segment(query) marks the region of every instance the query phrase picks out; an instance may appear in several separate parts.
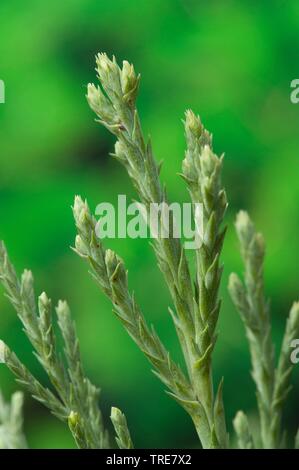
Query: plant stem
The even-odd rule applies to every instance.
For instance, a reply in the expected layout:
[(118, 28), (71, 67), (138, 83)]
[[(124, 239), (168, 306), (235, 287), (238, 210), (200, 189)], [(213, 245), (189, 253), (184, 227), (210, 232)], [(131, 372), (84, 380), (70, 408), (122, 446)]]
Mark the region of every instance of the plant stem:
[(241, 248), (241, 252), (245, 267), (245, 287), (236, 274), (231, 274), (229, 282), (229, 290), (233, 301), (245, 325), (251, 355), (252, 369), (252, 374), (257, 390), (257, 398), (260, 417), (260, 429), (262, 446), (269, 449), (280, 448), (282, 441), (281, 418), (284, 404), (290, 389), (290, 377), (293, 366), (290, 360), (290, 346), (293, 339), (298, 337), (299, 331), (299, 303), (294, 303), (288, 319), (282, 346), (277, 370), (275, 372), (274, 357), (274, 349), (271, 334), (271, 323), (269, 305), (265, 298), (264, 291), (264, 284), (263, 267), (265, 251), (265, 245), (262, 235), (256, 232), (255, 228), (247, 213), (242, 211), (237, 215), (236, 228)]
[[(207, 423), (201, 437), (202, 410), (199, 415), (193, 417), (203, 445), (207, 447), (227, 447), (227, 437), (222, 399), (222, 383), (219, 387), (216, 398), (214, 399), (211, 358), (216, 339), (215, 330), (219, 312), (218, 289), (222, 269), (219, 265), (219, 255), (224, 235), (218, 232), (227, 204), (224, 191), (220, 188), (220, 173), (222, 160), (215, 156), (211, 150), (202, 149), (203, 140), (196, 135), (197, 129), (190, 142), (187, 138), (188, 147), (183, 174), (191, 158), (196, 172), (202, 164), (202, 172), (196, 175), (196, 190), (193, 195), (194, 201), (199, 202), (197, 194), (203, 195), (200, 200), (205, 206), (205, 222), (209, 225), (207, 229), (208, 243), (197, 254), (198, 267), (195, 293), (185, 253), (178, 238), (174, 236), (174, 219), (171, 213), (168, 237), (163, 237), (160, 230), (154, 241), (154, 247), (160, 269), (165, 279), (173, 300), (175, 311), (170, 310), (181, 346), (190, 380), (196, 399), (204, 411)], [(167, 197), (159, 178), (160, 167), (155, 163), (151, 142), (145, 142), (136, 106), (136, 101), (140, 77), (136, 76), (133, 66), (125, 61), (120, 69), (114, 57), (112, 61), (104, 54), (98, 54), (97, 59), (98, 76), (101, 87), (89, 84), (87, 98), (90, 106), (99, 118), (99, 122), (115, 135), (117, 139), (113, 156), (124, 165), (137, 191), (141, 201), (146, 206), (147, 220), (150, 220), (150, 208), (152, 204), (167, 205)], [(186, 132), (188, 137), (190, 120), (186, 119)], [(159, 225), (163, 228), (163, 216), (160, 214)], [(189, 182), (189, 175), (185, 174), (185, 179)]]

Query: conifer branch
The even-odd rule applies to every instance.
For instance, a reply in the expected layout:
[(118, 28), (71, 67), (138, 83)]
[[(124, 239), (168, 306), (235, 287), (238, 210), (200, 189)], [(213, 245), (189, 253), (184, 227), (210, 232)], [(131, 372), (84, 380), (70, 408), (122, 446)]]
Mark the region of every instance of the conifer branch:
[[(204, 248), (197, 253), (198, 266), (195, 292), (185, 253), (178, 238), (174, 236), (174, 219), (171, 220), (171, 229), (168, 237), (161, 237), (161, 230), (158, 237), (154, 239), (154, 247), (160, 269), (164, 276), (174, 302), (175, 312), (170, 310), (181, 346), (193, 392), (206, 417), (209, 439), (206, 435), (199, 437), (206, 447), (224, 447), (228, 445), (222, 396), (222, 385), (220, 383), (216, 398), (214, 396), (212, 376), (211, 356), (215, 343), (216, 337), (215, 333), (220, 307), (218, 292), (222, 269), (219, 263), (219, 257), (225, 232), (219, 229), (227, 206), (225, 193), (221, 186), (220, 176), (222, 161), (211, 151), (210, 138), (192, 112), (187, 112), (186, 119), (187, 152), (183, 167), (183, 175), (189, 186), (193, 202), (204, 204), (207, 227), (205, 235)], [(145, 206), (150, 221), (150, 204), (167, 204), (167, 197), (159, 178), (159, 168), (154, 158), (151, 143), (145, 141), (136, 107), (136, 100), (140, 77), (136, 76), (133, 66), (124, 61), (121, 69), (115, 59), (111, 60), (104, 54), (98, 54), (96, 62), (100, 86), (89, 84), (87, 98), (90, 106), (97, 115), (100, 123), (116, 136), (115, 152), (113, 156), (124, 165), (138, 193), (140, 200)], [(103, 270), (100, 282), (107, 294), (107, 280)], [(159, 225), (164, 225), (161, 217)]]
[(24, 400), (22, 392), (16, 392), (12, 395), (10, 403), (6, 403), (0, 391), (0, 449), (27, 449), (27, 444), (26, 439), (23, 430), (23, 404)]
[[(108, 435), (103, 423), (102, 415), (98, 406), (99, 390), (91, 384), (84, 374), (79, 349), (79, 344), (69, 308), (66, 302), (59, 302), (56, 310), (58, 319), (58, 323), (64, 342), (67, 367), (58, 351), (56, 338), (54, 332), (54, 320), (52, 316), (51, 302), (45, 293), (41, 294), (36, 308), (33, 277), (30, 271), (25, 270), (19, 282), (15, 270), (9, 259), (5, 246), (1, 241), (0, 246), (0, 279), (10, 300), (23, 324), (25, 332), (35, 350), (35, 355), (46, 372), (55, 391), (56, 395), (39, 383), (9, 348), (4, 343), (0, 341), (0, 351), (3, 361), (14, 374), (17, 380), (30, 392), (32, 396), (51, 410), (53, 414), (63, 421), (67, 421), (72, 412), (80, 419), (81, 439), (76, 438), (78, 433), (74, 434), (77, 443), (83, 444), (87, 448), (104, 448), (109, 447)], [(79, 428), (79, 424), (75, 428), (70, 426), (71, 430)]]
[(277, 448), (281, 446), (284, 432), (281, 428), (281, 420), (284, 404), (290, 389), (290, 377), (293, 366), (290, 359), (290, 348), (292, 340), (298, 337), (299, 331), (299, 310), (298, 303), (293, 304), (286, 327), (277, 370), (275, 370), (274, 359), (274, 348), (271, 335), (271, 322), (269, 308), (269, 302), (265, 299), (263, 266), (265, 251), (265, 245), (262, 235), (256, 232), (255, 228), (247, 213), (242, 211), (237, 215), (236, 226), (237, 233), (240, 243), (242, 256), (245, 267), (244, 286), (236, 274), (231, 274), (229, 282), (229, 291), (232, 299), (245, 325), (246, 333), (249, 343), (252, 366), (252, 375), (256, 385), (258, 405), (260, 417), (260, 429), (263, 448)]

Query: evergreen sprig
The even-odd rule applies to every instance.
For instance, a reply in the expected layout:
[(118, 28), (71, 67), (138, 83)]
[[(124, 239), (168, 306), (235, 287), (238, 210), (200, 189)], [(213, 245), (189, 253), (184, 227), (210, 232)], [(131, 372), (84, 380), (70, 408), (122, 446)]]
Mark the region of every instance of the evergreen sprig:
[[(167, 204), (167, 194), (160, 181), (159, 176), (161, 166), (156, 163), (150, 139), (146, 142), (143, 133), (136, 105), (140, 76), (135, 74), (134, 67), (125, 60), (121, 69), (115, 59), (111, 60), (104, 54), (98, 54), (96, 61), (96, 68), (100, 84), (97, 88), (93, 83), (88, 86), (87, 100), (90, 106), (99, 118), (99, 122), (115, 135), (117, 139), (113, 156), (125, 167), (137, 191), (140, 200), (144, 205), (147, 211), (148, 221), (150, 217), (150, 204)], [(176, 309), (177, 315), (173, 316), (190, 376), (192, 375), (188, 347), (189, 337), (194, 336), (193, 313), (193, 288), (185, 253), (180, 244), (179, 239), (173, 236), (173, 230), (172, 219), (170, 218), (169, 236), (163, 239), (161, 230), (157, 230), (158, 237), (153, 240), (159, 267), (165, 279), (173, 299)], [(162, 215), (160, 213), (159, 228), (163, 225)]]
[(27, 444), (23, 429), (23, 406), (24, 398), (22, 392), (16, 392), (12, 395), (10, 403), (5, 402), (4, 398), (0, 391), (0, 449), (27, 449)]
[[(211, 136), (203, 126), (199, 118), (189, 109), (185, 115), (186, 150), (181, 175), (186, 183), (194, 208), (194, 220), (197, 225), (196, 205), (200, 204), (203, 210), (203, 235), (195, 249), (196, 275), (194, 281), (189, 269), (185, 249), (175, 233), (175, 220), (171, 211), (167, 211), (169, 232), (166, 237), (163, 231), (165, 223), (163, 207), (169, 207), (166, 191), (160, 179), (161, 165), (156, 162), (150, 139), (145, 139), (136, 107), (140, 76), (136, 74), (133, 66), (125, 60), (120, 68), (115, 59), (110, 60), (105, 53), (96, 57), (96, 69), (100, 85), (88, 84), (87, 101), (99, 120), (116, 138), (114, 156), (126, 169), (146, 210), (147, 220), (151, 220), (152, 203), (158, 207), (158, 222), (153, 243), (158, 264), (168, 287), (174, 307), (169, 309), (183, 354), (186, 372), (174, 361), (152, 326), (149, 326), (143, 313), (128, 285), (128, 274), (121, 258), (111, 250), (105, 248), (97, 236), (96, 223), (86, 202), (76, 195), (73, 210), (77, 233), (74, 250), (88, 262), (92, 275), (106, 296), (111, 300), (115, 314), (133, 340), (149, 361), (156, 375), (168, 389), (168, 393), (182, 406), (191, 417), (203, 448), (225, 448), (229, 446), (223, 401), (223, 378), (215, 394), (213, 379), (212, 355), (216, 344), (218, 319), (221, 306), (219, 290), (223, 268), (220, 260), (226, 229), (223, 222), (227, 207), (226, 194), (221, 181), (223, 158), (214, 154)], [(24, 331), (34, 349), (34, 353), (49, 378), (51, 390), (39, 382), (4, 342), (0, 340), (0, 362), (4, 362), (27, 391), (61, 420), (67, 422), (78, 447), (84, 449), (102, 449), (110, 446), (110, 440), (99, 406), (100, 391), (87, 378), (83, 368), (77, 334), (68, 304), (62, 300), (58, 303), (54, 319), (51, 301), (44, 292), (36, 299), (32, 273), (26, 269), (19, 279), (7, 253), (4, 243), (0, 241), (0, 281), (23, 326)], [(269, 304), (264, 291), (264, 267), (265, 245), (262, 235), (257, 232), (247, 213), (242, 211), (237, 215), (236, 228), (245, 267), (244, 284), (234, 272), (229, 279), (229, 292), (244, 324), (251, 354), (252, 374), (256, 387), (260, 423), (259, 436), (252, 430), (247, 416), (240, 410), (233, 421), (239, 448), (252, 449), (256, 447), (277, 448), (285, 446), (286, 433), (282, 425), (283, 408), (291, 388), (290, 381), (292, 369), (290, 347), (299, 334), (299, 301), (293, 304), (286, 325), (277, 367), (275, 365)], [(22, 428), (22, 394), (16, 393), (7, 405), (0, 394), (0, 448), (27, 448)], [(125, 415), (118, 408), (112, 407), (110, 416), (116, 436), (116, 443), (120, 449), (133, 449), (133, 444)], [(60, 352), (56, 336), (56, 323), (65, 348)], [(294, 441), (295, 448), (299, 449), (299, 430)]]
[(104, 448), (109, 447), (109, 441), (108, 434), (104, 426), (101, 412), (98, 406), (99, 391), (84, 374), (76, 332), (67, 303), (60, 301), (56, 309), (58, 324), (64, 342), (65, 362), (57, 350), (57, 343), (54, 332), (54, 322), (50, 300), (44, 292), (38, 297), (38, 307), (36, 306), (34, 288), (33, 277), (30, 271), (25, 270), (20, 280), (18, 279), (14, 268), (9, 259), (4, 243), (0, 243), (0, 279), (12, 304), (15, 308), (22, 323), (26, 334), (35, 350), (35, 354), (47, 374), (56, 394), (39, 383), (10, 349), (1, 341), (0, 347), (3, 360), (16, 377), (17, 381), (23, 385), (36, 399), (46, 406), (59, 418), (72, 424), (72, 418), (75, 414), (81, 426), (81, 439), (76, 438), (78, 426), (70, 426), (77, 443), (85, 448)]
[[(224, 234), (220, 227), (227, 205), (225, 193), (221, 185), (222, 158), (218, 158), (212, 151), (210, 136), (193, 113), (188, 110), (185, 124), (187, 144), (186, 157), (183, 164), (183, 177), (187, 182), (193, 203), (203, 203), (204, 209), (204, 217), (207, 227), (201, 249), (197, 250), (197, 277), (194, 290), (185, 252), (178, 238), (174, 236), (175, 221), (171, 218), (169, 236), (163, 237), (160, 230), (153, 243), (159, 267), (165, 279), (173, 300), (175, 311), (170, 310), (182, 349), (193, 394), (197, 404), (199, 415), (193, 417), (203, 447), (224, 447), (228, 445), (222, 396), (223, 380), (214, 398), (211, 358), (216, 339), (216, 328), (220, 307), (218, 292), (222, 269), (219, 260)], [(89, 85), (87, 97), (90, 106), (97, 115), (100, 123), (116, 136), (117, 140), (113, 156), (124, 165), (137, 191), (140, 200), (146, 208), (149, 221), (151, 204), (168, 204), (167, 195), (159, 179), (160, 166), (155, 162), (151, 142), (145, 140), (136, 106), (136, 101), (140, 78), (135, 74), (134, 67), (125, 61), (120, 69), (114, 57), (111, 61), (106, 54), (99, 54), (96, 59), (98, 78), (101, 86)], [(102, 278), (99, 282), (107, 294), (107, 279), (101, 267)], [(163, 227), (163, 218), (161, 214), (159, 224)]]
[(194, 378), (198, 392), (210, 421), (210, 426), (215, 428), (221, 447), (226, 447), (228, 444), (222, 395), (223, 379), (220, 383), (215, 400), (214, 393), (212, 370), (212, 354), (217, 338), (216, 330), (221, 304), (218, 293), (223, 267), (220, 262), (220, 257), (226, 229), (221, 226), (227, 207), (226, 193), (222, 185), (221, 178), (223, 156), (219, 158), (212, 150), (212, 137), (204, 127), (198, 117), (189, 109), (186, 113), (185, 129), (187, 148), (182, 168), (182, 176), (186, 183), (193, 203), (196, 204), (201, 203), (203, 208), (203, 231), (202, 242), (196, 252), (196, 262), (197, 268), (195, 284), (196, 286), (194, 308), (195, 330), (195, 341), (197, 345), (197, 351), (196, 370)]
[(290, 358), (290, 347), (293, 339), (298, 338), (299, 332), (299, 303), (295, 302), (292, 307), (287, 322), (277, 368), (275, 370), (274, 355), (274, 347), (271, 335), (271, 322), (268, 302), (265, 297), (264, 290), (264, 276), (263, 269), (265, 250), (264, 239), (260, 233), (256, 232), (255, 228), (247, 213), (242, 211), (237, 215), (236, 228), (241, 248), (241, 253), (245, 267), (244, 280), (244, 285), (236, 274), (231, 274), (229, 282), (229, 290), (233, 301), (244, 323), (251, 353), (252, 375), (256, 385), (258, 405), (260, 417), (260, 430), (262, 446), (266, 448), (278, 448), (283, 445), (284, 432), (281, 428), (281, 420), (284, 405), (290, 390), (290, 378), (293, 367)]
[(177, 364), (172, 359), (153, 328), (149, 327), (134, 297), (130, 292), (128, 287), (127, 272), (121, 259), (111, 250), (106, 250), (96, 236), (96, 220), (91, 214), (87, 202), (83, 202), (81, 198), (76, 196), (73, 211), (78, 234), (75, 243), (75, 250), (77, 254), (88, 262), (93, 276), (100, 287), (112, 302), (115, 314), (122, 323), (126, 330), (150, 362), (154, 368), (154, 372), (168, 388), (171, 396), (183, 406), (191, 416), (194, 421), (201, 418), (200, 426), (209, 426), (200, 403), (196, 399), (191, 384)]

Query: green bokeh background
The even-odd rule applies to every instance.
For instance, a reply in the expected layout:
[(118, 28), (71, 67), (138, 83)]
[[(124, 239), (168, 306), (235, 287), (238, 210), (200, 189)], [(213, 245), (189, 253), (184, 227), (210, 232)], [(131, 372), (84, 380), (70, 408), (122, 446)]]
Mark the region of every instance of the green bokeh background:
[[(88, 275), (86, 265), (68, 248), (73, 242), (75, 231), (70, 208), (75, 194), (87, 197), (92, 208), (101, 201), (116, 202), (116, 194), (126, 194), (133, 199), (134, 192), (124, 170), (107, 155), (113, 148), (113, 138), (95, 122), (85, 100), (86, 83), (94, 80), (94, 56), (99, 51), (115, 54), (119, 60), (128, 59), (143, 76), (138, 104), (145, 131), (151, 134), (157, 158), (165, 160), (161, 179), (167, 184), (170, 200), (188, 201), (186, 188), (178, 176), (184, 152), (184, 139), (181, 119), (186, 108), (190, 107), (201, 116), (207, 128), (213, 133), (215, 150), (226, 154), (224, 178), (230, 204), (227, 220), (229, 229), (223, 256), (225, 267), (222, 289), (223, 306), (219, 328), (219, 339), (215, 353), (215, 379), (225, 376), (225, 397), (229, 429), (236, 410), (242, 408), (255, 418), (255, 391), (249, 372), (250, 364), (243, 328), (227, 294), (227, 280), (229, 272), (242, 270), (233, 224), (236, 211), (242, 208), (248, 209), (267, 239), (266, 292), (272, 298), (273, 332), (277, 351), (280, 345), (285, 319), (293, 299), (298, 298), (299, 255), (298, 250), (299, 219), (298, 150), (299, 107), (290, 102), (290, 81), (298, 77), (299, 23), (299, 5), (296, 0), (264, 2), (255, 1), (143, 0), (72, 0), (44, 2), (38, 1), (2, 0), (0, 6), (0, 77), (6, 83), (6, 103), (0, 106), (0, 237), (4, 239), (18, 270), (28, 267), (34, 271), (38, 293), (45, 289), (55, 302), (62, 297), (68, 299), (77, 324), (86, 371), (94, 382), (102, 387), (102, 406), (108, 423), (110, 405), (116, 405), (126, 412), (136, 447), (192, 447), (198, 444), (190, 419), (164, 392), (162, 386), (150, 371), (150, 367), (111, 312), (111, 306)], [(179, 358), (176, 340), (167, 310), (170, 300), (147, 241), (107, 240), (107, 245), (118, 251), (125, 260), (130, 274), (130, 282), (149, 321), (153, 322), (170, 350)], [(74, 447), (68, 429), (27, 395), (25, 414), (28, 439), (31, 447)], [(0, 295), (0, 337), (6, 341), (41, 380), (46, 381), (7, 299)], [(285, 416), (288, 430), (294, 433), (299, 417), (299, 366), (295, 366), (294, 387)], [(7, 397), (17, 387), (10, 373), (2, 366), (0, 370), (1, 387)]]

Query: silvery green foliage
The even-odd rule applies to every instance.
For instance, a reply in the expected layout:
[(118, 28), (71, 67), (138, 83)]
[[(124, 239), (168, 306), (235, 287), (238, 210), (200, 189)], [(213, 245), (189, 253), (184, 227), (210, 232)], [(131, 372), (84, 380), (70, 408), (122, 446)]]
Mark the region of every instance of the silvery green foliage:
[[(56, 394), (40, 384), (32, 375), (16, 356), (1, 340), (0, 344), (1, 358), (16, 377), (17, 381), (23, 385), (32, 395), (36, 399), (50, 409), (52, 413), (62, 420), (72, 422), (71, 418), (75, 413), (81, 425), (81, 439), (76, 438), (78, 433), (73, 432), (77, 443), (86, 448), (105, 448), (109, 446), (108, 434), (104, 427), (101, 411), (98, 406), (99, 391), (86, 377), (83, 370), (78, 341), (75, 329), (67, 303), (60, 301), (56, 309), (58, 324), (64, 343), (64, 359), (57, 349), (57, 343), (54, 332), (54, 323), (51, 302), (45, 293), (40, 294), (36, 305), (32, 272), (25, 270), (20, 280), (18, 279), (14, 268), (10, 261), (4, 243), (0, 243), (0, 279), (5, 289), (7, 296), (14, 307), (23, 325), (24, 331), (34, 348), (36, 357), (48, 375)], [(75, 432), (78, 427), (70, 426), (71, 430)]]
[(111, 420), (113, 424), (117, 436), (116, 441), (120, 449), (132, 449), (134, 448), (133, 444), (127, 424), (126, 417), (118, 408), (112, 407), (111, 412)]
[[(233, 301), (244, 323), (251, 353), (252, 375), (256, 385), (258, 405), (260, 417), (260, 429), (262, 445), (265, 448), (277, 448), (283, 445), (283, 438), (284, 434), (281, 428), (281, 423), (283, 408), (290, 389), (290, 378), (293, 366), (290, 360), (290, 346), (293, 339), (298, 338), (299, 332), (299, 303), (295, 302), (292, 307), (287, 322), (277, 367), (275, 370), (274, 357), (274, 348), (271, 335), (271, 322), (269, 308), (269, 303), (265, 298), (264, 289), (263, 266), (265, 251), (265, 245), (262, 235), (256, 232), (255, 228), (247, 213), (242, 211), (238, 214), (236, 222), (236, 230), (240, 243), (242, 256), (245, 267), (244, 280), (244, 285), (236, 274), (231, 274), (229, 282), (229, 290)], [(238, 439), (241, 447), (242, 447), (242, 440)]]
[(197, 382), (198, 394), (201, 398), (210, 422), (210, 426), (214, 427), (221, 446), (225, 447), (227, 443), (225, 420), (222, 399), (222, 392), (223, 380), (219, 386), (215, 400), (212, 373), (212, 353), (216, 340), (216, 330), (221, 303), (218, 297), (218, 293), (223, 267), (220, 262), (220, 256), (225, 235), (226, 229), (221, 226), (227, 207), (226, 193), (222, 186), (221, 179), (223, 156), (219, 158), (212, 150), (212, 137), (204, 128), (200, 120), (190, 109), (186, 113), (185, 126), (187, 148), (182, 168), (182, 177), (186, 182), (193, 203), (203, 203), (203, 224), (204, 230), (202, 244), (196, 252), (196, 263), (197, 267), (194, 312), (196, 355), (194, 382)]
[[(211, 135), (205, 130), (199, 118), (190, 109), (185, 116), (185, 130), (187, 147), (181, 175), (186, 183), (193, 203), (201, 203), (203, 207), (204, 229), (202, 244), (196, 251), (196, 277), (193, 282), (183, 246), (174, 235), (172, 223), (169, 238), (162, 238), (160, 230), (153, 243), (159, 267), (169, 288), (174, 306), (170, 311), (186, 365), (186, 374), (173, 359), (153, 328), (149, 326), (142, 311), (128, 287), (128, 275), (123, 261), (113, 251), (106, 249), (96, 235), (96, 222), (87, 204), (78, 195), (75, 199), (73, 212), (78, 233), (75, 243), (75, 251), (88, 262), (93, 276), (103, 292), (110, 298), (117, 317), (153, 367), (154, 372), (167, 388), (169, 394), (190, 414), (203, 448), (225, 448), (229, 446), (222, 395), (223, 379), (215, 394), (212, 376), (212, 354), (216, 341), (220, 302), (218, 294), (222, 271), (220, 257), (225, 234), (222, 224), (227, 206), (226, 196), (221, 181), (223, 159), (213, 152)], [(79, 448), (109, 448), (109, 439), (98, 404), (99, 390), (91, 384), (84, 374), (76, 332), (67, 303), (60, 301), (56, 309), (57, 322), (64, 344), (64, 354), (58, 351), (51, 302), (44, 292), (36, 302), (32, 273), (26, 269), (19, 280), (8, 257), (5, 245), (0, 242), (0, 280), (23, 325), (24, 331), (35, 350), (35, 355), (48, 375), (55, 393), (39, 383), (6, 344), (0, 341), (0, 362), (5, 362), (21, 384), (40, 402), (61, 420), (66, 421)], [(259, 444), (259, 437), (264, 448), (276, 448), (284, 445), (285, 434), (281, 425), (283, 406), (290, 390), (290, 378), (292, 367), (290, 360), (290, 343), (299, 335), (299, 303), (294, 303), (289, 314), (278, 363), (275, 370), (269, 306), (265, 298), (263, 276), (264, 242), (245, 212), (238, 214), (236, 226), (245, 268), (244, 285), (235, 273), (230, 276), (229, 291), (244, 323), (250, 347), (253, 377), (256, 385), (260, 422), (260, 436), (254, 436), (246, 416), (241, 410), (237, 414), (233, 422), (240, 448), (251, 449)], [(87, 98), (100, 123), (116, 136), (114, 157), (124, 165), (137, 191), (139, 197), (149, 213), (151, 203), (167, 203), (166, 192), (160, 181), (160, 167), (154, 159), (151, 143), (144, 138), (136, 106), (136, 101), (140, 79), (135, 73), (133, 66), (125, 61), (121, 68), (104, 54), (98, 54), (97, 69), (100, 86), (89, 85)], [(10, 405), (5, 405), (0, 396), (0, 447), (17, 448), (27, 447), (22, 431), (21, 394), (15, 394)], [(116, 408), (111, 408), (111, 419), (115, 430), (117, 445), (122, 449), (133, 449), (133, 444), (124, 414)], [(299, 430), (295, 438), (295, 448), (299, 448)]]
[(27, 443), (23, 431), (23, 394), (20, 392), (13, 393), (10, 403), (6, 403), (0, 391), (0, 449), (27, 449)]
[[(113, 156), (124, 165), (136, 189), (141, 201), (149, 212), (150, 203), (160, 204), (167, 201), (166, 194), (159, 178), (160, 167), (155, 161), (150, 140), (145, 142), (138, 113), (135, 106), (140, 78), (135, 73), (133, 66), (124, 61), (121, 70), (113, 57), (110, 61), (105, 54), (98, 54), (97, 59), (97, 71), (101, 86), (89, 85), (87, 97), (89, 104), (99, 118), (99, 122), (115, 135), (117, 139)], [(192, 282), (184, 251), (178, 239), (173, 237), (170, 226), (170, 236), (166, 238), (155, 238), (154, 244), (159, 266), (164, 276), (173, 298), (177, 314), (173, 316), (182, 346), (186, 362), (189, 363), (187, 348), (188, 339), (194, 332), (192, 316), (193, 307)]]
[(192, 416), (198, 412), (198, 404), (191, 385), (185, 375), (172, 359), (154, 330), (148, 326), (144, 316), (134, 297), (130, 292), (128, 286), (127, 272), (123, 262), (113, 251), (105, 249), (100, 241), (96, 237), (96, 220), (91, 214), (87, 202), (83, 202), (81, 198), (76, 196), (73, 211), (78, 234), (75, 243), (75, 251), (89, 263), (92, 275), (103, 291), (112, 301), (115, 313), (129, 334), (153, 366), (155, 373), (168, 388), (171, 394)]
[(71, 412), (68, 418), (68, 424), (76, 443), (79, 449), (88, 449), (89, 445), (86, 439), (85, 434), (85, 427), (84, 422), (78, 412), (71, 411)]
[[(222, 396), (222, 380), (215, 398), (212, 377), (211, 358), (216, 339), (215, 333), (220, 307), (218, 292), (222, 269), (219, 260), (224, 234), (220, 227), (227, 205), (224, 191), (221, 185), (222, 158), (218, 158), (212, 151), (210, 136), (203, 128), (199, 120), (192, 112), (188, 110), (185, 123), (187, 143), (186, 157), (183, 164), (183, 175), (188, 185), (193, 202), (202, 202), (204, 206), (204, 216), (207, 227), (202, 248), (197, 251), (197, 276), (194, 289), (185, 253), (178, 238), (174, 238), (172, 230), (168, 238), (159, 237), (154, 240), (154, 247), (159, 267), (164, 277), (171, 294), (175, 309), (170, 310), (184, 357), (190, 383), (187, 397), (185, 386), (179, 394), (169, 373), (172, 367), (158, 372), (163, 381), (169, 385), (172, 393), (192, 417), (202, 444), (205, 448), (224, 447), (228, 445)], [(140, 200), (148, 210), (151, 203), (167, 203), (167, 197), (159, 178), (160, 166), (155, 162), (151, 142), (145, 140), (136, 108), (136, 101), (140, 77), (136, 76), (133, 66), (124, 61), (121, 69), (115, 59), (111, 60), (104, 54), (98, 54), (97, 59), (97, 69), (100, 86), (89, 84), (87, 98), (90, 106), (99, 118), (99, 122), (116, 136), (115, 153), (112, 155), (124, 165), (137, 191)], [(74, 212), (80, 237), (76, 242), (76, 247), (79, 254), (88, 259), (100, 285), (109, 296), (109, 281), (103, 255), (104, 251), (101, 245), (97, 248), (94, 234), (86, 238), (82, 237), (83, 225), (79, 222), (76, 206)], [(115, 292), (122, 291), (121, 303), (125, 308), (131, 303), (130, 318), (136, 317), (135, 308), (123, 286), (125, 277), (121, 270), (122, 264), (115, 261), (116, 274), (112, 291), (112, 298), (116, 296)], [(132, 327), (125, 316), (121, 313), (121, 319), (141, 349), (147, 351), (140, 333), (131, 332)], [(146, 336), (149, 340), (150, 334), (148, 329)], [(117, 301), (117, 311), (120, 305)], [(160, 351), (165, 349), (160, 345)]]
[(234, 428), (237, 436), (238, 442), (238, 444), (241, 449), (253, 449), (254, 447), (253, 437), (252, 437), (247, 417), (242, 411), (239, 411), (236, 415), (233, 422)]

